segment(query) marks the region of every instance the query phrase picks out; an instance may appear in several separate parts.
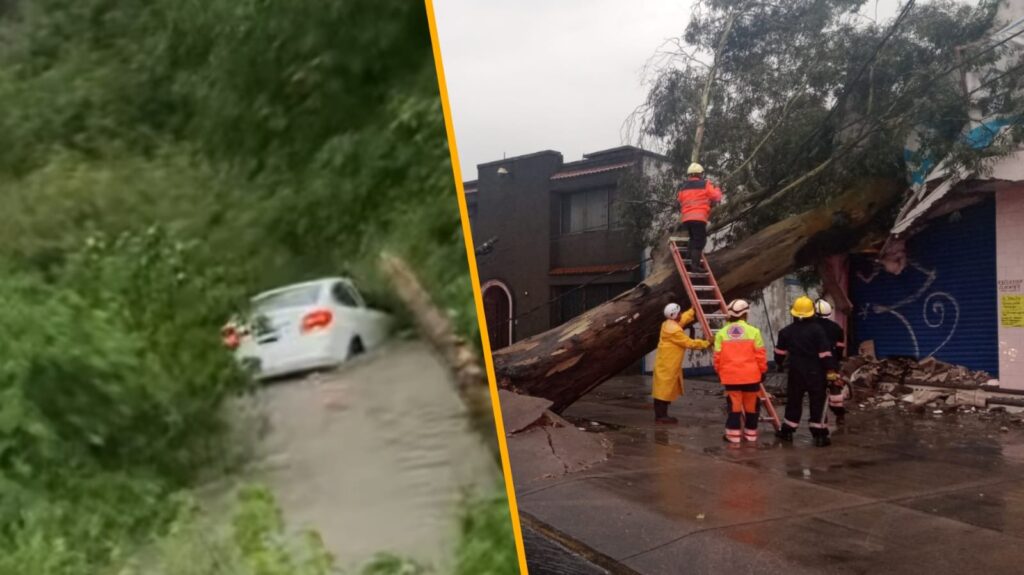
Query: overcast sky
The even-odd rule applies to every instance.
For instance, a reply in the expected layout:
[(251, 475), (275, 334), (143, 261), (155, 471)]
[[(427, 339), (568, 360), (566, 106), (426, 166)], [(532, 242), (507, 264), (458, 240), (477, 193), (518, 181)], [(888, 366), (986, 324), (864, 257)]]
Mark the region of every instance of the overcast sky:
[[(468, 181), (477, 178), (476, 164), (551, 148), (563, 153), (566, 161), (580, 159), (581, 154), (622, 145), (622, 123), (645, 98), (641, 68), (666, 40), (681, 35), (689, 18), (691, 0), (433, 0), (463, 178)], [(877, 0), (880, 20), (894, 16), (900, 0)], [(864, 11), (873, 17), (875, 2), (871, 0)]]

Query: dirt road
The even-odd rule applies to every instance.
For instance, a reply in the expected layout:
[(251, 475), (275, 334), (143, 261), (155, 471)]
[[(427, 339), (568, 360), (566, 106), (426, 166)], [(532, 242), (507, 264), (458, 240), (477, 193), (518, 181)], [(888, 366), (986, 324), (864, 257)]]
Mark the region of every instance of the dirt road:
[(466, 489), (492, 490), (501, 476), (480, 436), (468, 430), (462, 405), (444, 366), (423, 343), (401, 341), (335, 372), (267, 385), (256, 401), (268, 425), (257, 445), (257, 478), (272, 488), (291, 527), (315, 527), (342, 567), (358, 563), (380, 551), (390, 551), (444, 568), (450, 558), (456, 538), (458, 504)]

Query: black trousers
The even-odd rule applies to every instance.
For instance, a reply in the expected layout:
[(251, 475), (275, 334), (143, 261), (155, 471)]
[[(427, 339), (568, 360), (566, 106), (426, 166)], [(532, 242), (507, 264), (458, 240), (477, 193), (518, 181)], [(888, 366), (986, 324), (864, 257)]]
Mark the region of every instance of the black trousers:
[(654, 409), (656, 418), (664, 418), (668, 417), (667, 409), (671, 402), (655, 399), (654, 400)]
[(809, 426), (812, 436), (827, 436), (829, 432), (825, 419), (825, 410), (827, 402), (827, 383), (824, 372), (820, 368), (810, 369), (802, 369), (798, 366), (790, 366), (787, 384), (787, 393), (784, 423), (784, 427), (794, 430), (798, 428), (802, 415), (802, 407), (804, 395), (808, 396), (810, 409)]
[(700, 221), (690, 221), (682, 223), (688, 234), (689, 258), (692, 266), (701, 267), (701, 258), (707, 242), (707, 223)]

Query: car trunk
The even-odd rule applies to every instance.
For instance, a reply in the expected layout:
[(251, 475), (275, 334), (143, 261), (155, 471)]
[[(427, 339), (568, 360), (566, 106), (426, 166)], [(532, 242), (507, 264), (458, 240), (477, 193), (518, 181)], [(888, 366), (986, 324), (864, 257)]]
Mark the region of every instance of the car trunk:
[(301, 354), (300, 346), (303, 342), (302, 324), (305, 317), (318, 309), (322, 287), (318, 285), (299, 287), (272, 293), (255, 299), (252, 326), (251, 324), (249, 353), (253, 353), (259, 358), (262, 369), (272, 369), (284, 360)]

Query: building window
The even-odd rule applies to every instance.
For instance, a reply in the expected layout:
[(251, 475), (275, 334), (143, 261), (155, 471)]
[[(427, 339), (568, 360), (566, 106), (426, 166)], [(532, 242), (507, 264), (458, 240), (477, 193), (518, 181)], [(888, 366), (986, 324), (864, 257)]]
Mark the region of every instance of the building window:
[(561, 233), (566, 234), (608, 229), (609, 219), (608, 189), (563, 194), (561, 201)]
[(552, 315), (553, 326), (562, 324), (632, 288), (635, 284), (627, 283), (614, 283), (610, 284), (594, 284), (583, 286), (555, 286), (553, 295), (556, 299)]

